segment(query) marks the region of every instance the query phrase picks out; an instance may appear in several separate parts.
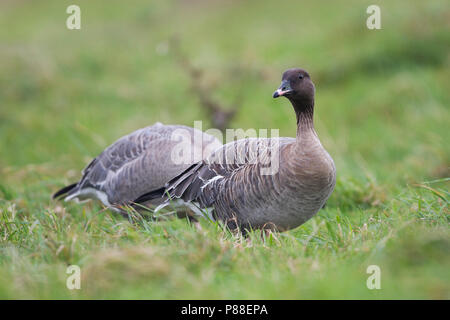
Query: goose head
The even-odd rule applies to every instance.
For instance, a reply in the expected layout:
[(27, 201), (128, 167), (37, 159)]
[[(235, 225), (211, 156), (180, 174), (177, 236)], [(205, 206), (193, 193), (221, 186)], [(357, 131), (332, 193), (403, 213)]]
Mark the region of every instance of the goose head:
[(273, 98), (277, 98), (283, 96), (289, 99), (294, 106), (300, 106), (304, 105), (311, 106), (314, 104), (314, 98), (315, 88), (313, 83), (309, 75), (305, 70), (298, 68), (289, 69), (284, 72), (282, 76), (282, 81), (280, 86), (273, 94)]

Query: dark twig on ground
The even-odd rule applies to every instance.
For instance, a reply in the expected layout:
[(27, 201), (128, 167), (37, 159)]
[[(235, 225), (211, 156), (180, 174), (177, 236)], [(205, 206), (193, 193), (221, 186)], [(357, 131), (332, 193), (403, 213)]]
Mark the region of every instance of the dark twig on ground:
[(179, 38), (172, 38), (170, 46), (175, 58), (185, 72), (186, 72), (190, 79), (192, 92), (198, 97), (200, 104), (210, 117), (212, 126), (224, 132), (233, 118), (235, 116), (239, 106), (239, 100), (241, 102), (242, 92), (238, 93), (232, 105), (227, 106), (213, 98), (211, 93), (214, 88), (207, 87), (201, 82), (204, 75), (204, 71), (193, 65), (187, 56), (181, 51)]

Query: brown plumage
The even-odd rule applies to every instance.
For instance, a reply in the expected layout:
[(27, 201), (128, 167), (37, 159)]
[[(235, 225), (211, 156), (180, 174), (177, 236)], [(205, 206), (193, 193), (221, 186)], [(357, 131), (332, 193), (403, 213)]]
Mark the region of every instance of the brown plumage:
[(312, 217), (322, 208), (335, 186), (335, 168), (333, 160), (321, 144), (313, 126), (314, 97), (315, 89), (308, 73), (301, 69), (290, 69), (283, 74), (281, 87), (274, 93), (273, 97), (285, 96), (292, 103), (297, 119), (297, 138), (264, 138), (244, 139), (226, 144), (202, 161), (192, 166), (169, 183), (165, 191), (180, 204), (188, 205), (192, 208), (198, 206), (204, 209), (210, 218), (223, 220), (232, 228), (273, 228), (282, 231), (297, 227)]

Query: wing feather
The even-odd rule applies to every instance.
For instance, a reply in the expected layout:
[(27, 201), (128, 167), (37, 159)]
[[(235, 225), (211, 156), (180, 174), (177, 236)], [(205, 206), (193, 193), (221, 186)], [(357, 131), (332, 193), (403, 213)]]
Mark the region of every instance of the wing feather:
[[(270, 165), (271, 158), (274, 152), (279, 152), (280, 146), (294, 142), (295, 138), (250, 138), (236, 141), (224, 145), (204, 160), (191, 167), (168, 183), (166, 189), (171, 198), (180, 198), (186, 201), (197, 201), (204, 207), (210, 207), (214, 202), (221, 186), (226, 184), (232, 176), (235, 176), (235, 181), (242, 181), (232, 186), (237, 189), (243, 189), (247, 180), (259, 170), (251, 170), (255, 166)], [(245, 190), (241, 190), (242, 195)]]

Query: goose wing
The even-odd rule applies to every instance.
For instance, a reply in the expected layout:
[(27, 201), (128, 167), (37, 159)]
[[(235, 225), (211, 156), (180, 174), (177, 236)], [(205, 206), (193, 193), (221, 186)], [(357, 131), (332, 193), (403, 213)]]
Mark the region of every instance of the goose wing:
[(192, 166), (168, 183), (165, 192), (169, 192), (170, 198), (180, 198), (186, 202), (195, 201), (199, 203), (201, 207), (210, 207), (214, 202), (221, 186), (225, 186), (228, 190), (234, 189), (236, 190), (241, 189), (252, 183), (257, 183), (256, 179), (262, 179), (258, 176), (271, 175), (277, 172), (280, 159), (280, 152), (283, 146), (294, 142), (295, 138), (250, 138), (236, 141), (226, 144), (217, 150), (204, 160)]

